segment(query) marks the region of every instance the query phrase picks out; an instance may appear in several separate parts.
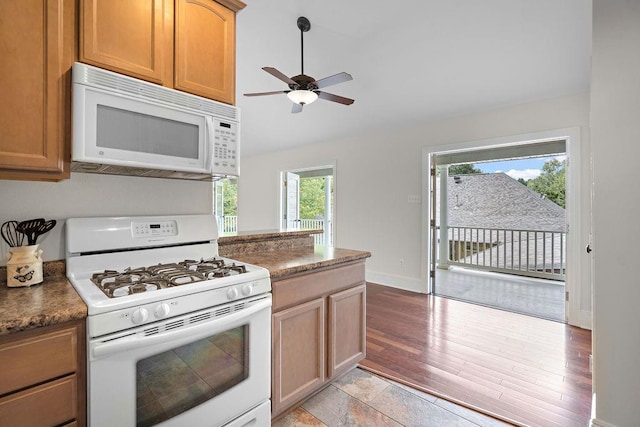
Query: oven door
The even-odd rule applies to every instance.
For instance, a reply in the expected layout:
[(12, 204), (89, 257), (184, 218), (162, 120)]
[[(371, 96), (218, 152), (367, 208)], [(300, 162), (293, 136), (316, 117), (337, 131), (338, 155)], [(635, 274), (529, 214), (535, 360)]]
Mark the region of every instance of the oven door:
[(271, 294), (267, 294), (206, 309), (91, 340), (89, 344), (88, 406), (90, 426), (147, 426), (151, 425), (174, 426), (222, 426), (269, 400), (270, 392)]

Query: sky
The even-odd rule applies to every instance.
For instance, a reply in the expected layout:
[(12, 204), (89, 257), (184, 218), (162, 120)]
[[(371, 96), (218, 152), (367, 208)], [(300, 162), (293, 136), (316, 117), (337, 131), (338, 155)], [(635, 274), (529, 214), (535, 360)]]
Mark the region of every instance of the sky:
[(552, 156), (550, 157), (544, 157), (492, 162), (482, 163), (475, 163), (474, 166), (486, 173), (503, 172), (515, 179), (523, 178), (523, 179), (527, 180), (535, 178), (539, 176), (541, 172), (543, 164), (547, 161), (556, 158), (560, 161), (566, 159), (566, 156)]

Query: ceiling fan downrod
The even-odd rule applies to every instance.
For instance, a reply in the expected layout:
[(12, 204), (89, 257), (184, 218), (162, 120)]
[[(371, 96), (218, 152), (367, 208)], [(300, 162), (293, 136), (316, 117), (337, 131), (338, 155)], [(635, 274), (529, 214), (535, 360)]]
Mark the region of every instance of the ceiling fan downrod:
[(309, 31), (311, 26), (309, 20), (305, 17), (300, 16), (297, 21), (297, 25), (300, 30), (301, 34), (301, 75), (304, 75), (304, 33)]

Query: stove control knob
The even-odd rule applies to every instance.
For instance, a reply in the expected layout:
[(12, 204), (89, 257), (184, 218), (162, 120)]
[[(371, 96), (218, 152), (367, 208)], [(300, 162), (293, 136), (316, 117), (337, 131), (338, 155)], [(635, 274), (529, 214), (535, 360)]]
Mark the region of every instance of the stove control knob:
[(134, 324), (139, 324), (145, 322), (148, 318), (148, 311), (144, 308), (138, 308), (133, 312), (132, 316), (132, 320)]
[(238, 290), (234, 287), (231, 287), (227, 292), (227, 297), (229, 300), (233, 300), (237, 298), (239, 294)]
[(253, 290), (251, 285), (247, 284), (244, 284), (241, 289), (242, 293), (244, 296), (248, 296), (251, 295)]
[(170, 312), (170, 308), (168, 304), (164, 303), (161, 303), (155, 308), (154, 313), (155, 317), (159, 319), (166, 317)]

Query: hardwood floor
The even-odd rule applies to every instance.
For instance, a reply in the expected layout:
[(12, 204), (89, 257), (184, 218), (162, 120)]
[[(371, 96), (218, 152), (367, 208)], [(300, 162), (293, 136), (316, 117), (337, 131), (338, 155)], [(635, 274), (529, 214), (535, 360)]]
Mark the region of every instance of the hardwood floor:
[(438, 297), (367, 283), (367, 357), (359, 364), (363, 368), (402, 383), (516, 424), (535, 426), (586, 426), (589, 422), (591, 406), (591, 377), (588, 360), (591, 349), (591, 332), (560, 323)]

